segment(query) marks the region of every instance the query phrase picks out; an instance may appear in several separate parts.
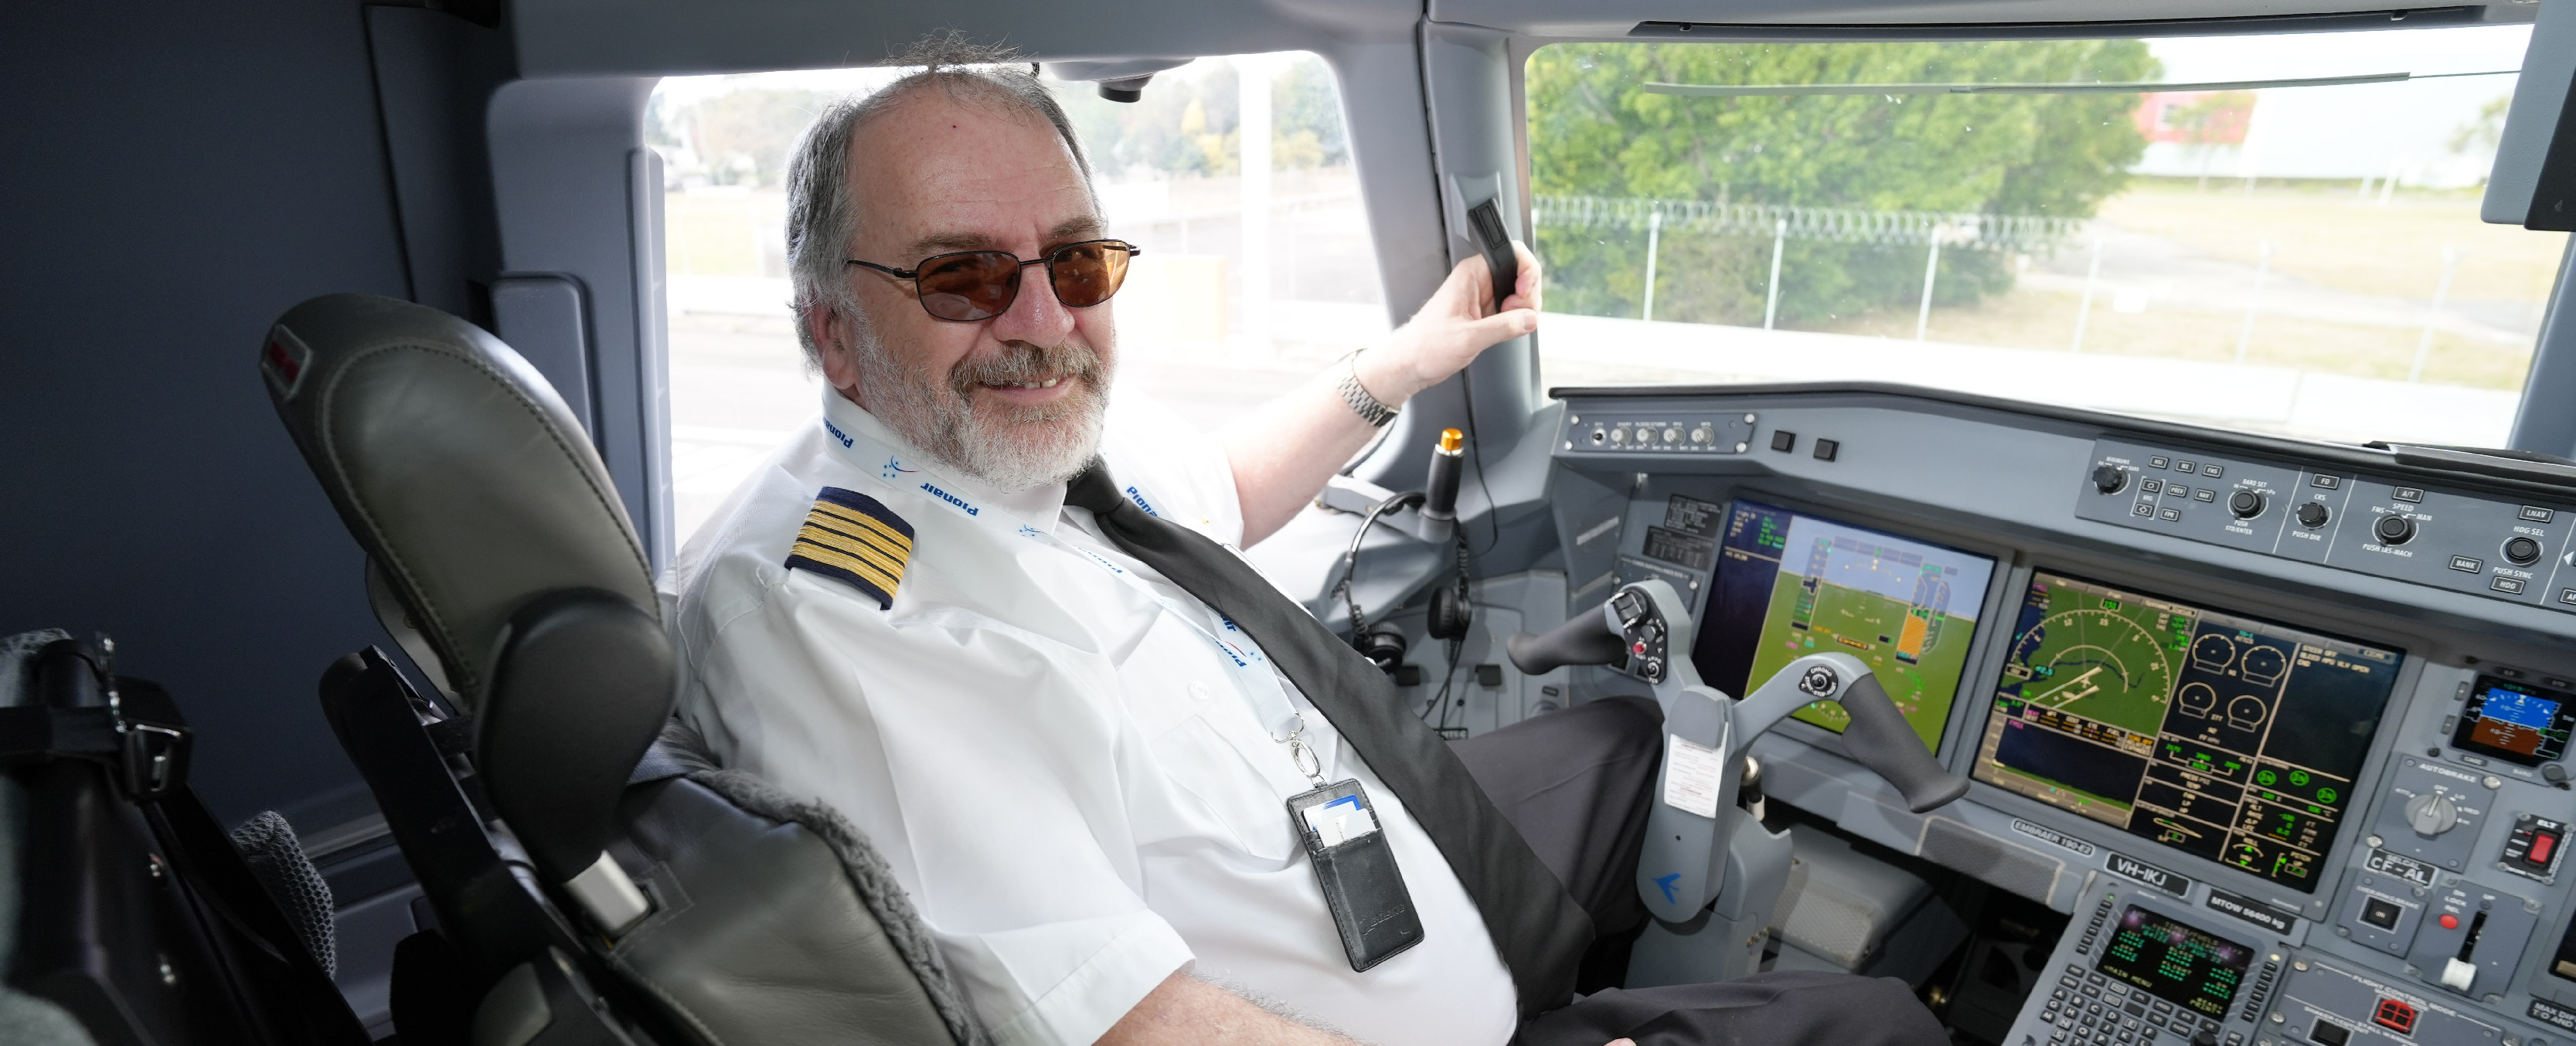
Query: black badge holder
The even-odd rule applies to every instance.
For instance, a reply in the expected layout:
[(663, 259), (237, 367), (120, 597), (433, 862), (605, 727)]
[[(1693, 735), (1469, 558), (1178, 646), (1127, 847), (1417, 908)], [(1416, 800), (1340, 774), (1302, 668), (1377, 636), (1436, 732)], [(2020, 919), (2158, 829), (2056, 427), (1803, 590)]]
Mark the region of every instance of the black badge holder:
[[(1425, 934), (1382, 826), (1360, 783), (1355, 778), (1305, 792), (1286, 801), (1287, 810), (1308, 855), (1354, 972), (1365, 971), (1421, 942)], [(1319, 821), (1333, 822), (1342, 840), (1331, 844)]]
[(1519, 269), (1517, 257), (1499, 212), (1497, 200), (1490, 199), (1470, 209), (1468, 219), (1492, 274), (1494, 290), (1493, 300), (1496, 310), (1515, 290)]

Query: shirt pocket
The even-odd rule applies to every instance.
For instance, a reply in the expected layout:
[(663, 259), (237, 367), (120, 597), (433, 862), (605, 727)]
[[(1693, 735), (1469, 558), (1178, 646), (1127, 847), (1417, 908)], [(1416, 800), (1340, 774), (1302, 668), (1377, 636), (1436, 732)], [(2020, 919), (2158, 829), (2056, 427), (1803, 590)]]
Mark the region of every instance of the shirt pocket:
[[(1243, 854), (1272, 865), (1284, 865), (1295, 857), (1298, 843), (1286, 813), (1286, 797), (1275, 780), (1251, 761), (1255, 755), (1237, 744), (1223, 709), (1206, 709), (1214, 714), (1193, 715), (1151, 739), (1150, 743), (1167, 778), (1174, 787), (1197, 800), (1197, 815), (1209, 823), (1194, 827), (1230, 842)], [(1275, 756), (1286, 766), (1286, 749), (1260, 737), (1262, 743), (1279, 749)], [(1233, 695), (1220, 694), (1217, 701)]]

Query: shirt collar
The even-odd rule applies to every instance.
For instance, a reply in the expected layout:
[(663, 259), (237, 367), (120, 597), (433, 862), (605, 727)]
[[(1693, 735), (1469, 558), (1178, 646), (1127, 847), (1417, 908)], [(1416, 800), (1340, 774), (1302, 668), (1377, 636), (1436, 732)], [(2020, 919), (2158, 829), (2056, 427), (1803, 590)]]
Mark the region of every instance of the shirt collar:
[[(1021, 522), (1053, 534), (1064, 509), (1067, 483), (1055, 482), (1015, 492), (1005, 492), (942, 461), (936, 466), (942, 478), (972, 500), (1002, 508)], [(935, 457), (918, 449), (828, 383), (822, 389), (824, 416), (833, 424), (923, 461), (937, 461)], [(827, 440), (836, 453), (862, 468), (874, 470), (884, 462), (856, 460), (853, 451)]]

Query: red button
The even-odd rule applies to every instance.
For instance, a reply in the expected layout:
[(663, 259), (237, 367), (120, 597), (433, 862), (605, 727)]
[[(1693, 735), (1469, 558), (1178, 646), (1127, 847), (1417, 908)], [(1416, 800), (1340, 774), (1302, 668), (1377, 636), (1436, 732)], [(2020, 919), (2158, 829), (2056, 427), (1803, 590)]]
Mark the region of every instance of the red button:
[(1643, 655), (1647, 649), (1647, 645), (1644, 641), (1639, 641), (1634, 643), (1632, 648), (1633, 652), (1639, 655)]
[(2442, 928), (2447, 929), (2456, 929), (2459, 924), (2457, 917), (2447, 913), (2440, 916), (2438, 921)]
[(2558, 836), (2550, 834), (2536, 834), (2529, 851), (2528, 863), (2535, 865), (2547, 865), (2558, 841)]

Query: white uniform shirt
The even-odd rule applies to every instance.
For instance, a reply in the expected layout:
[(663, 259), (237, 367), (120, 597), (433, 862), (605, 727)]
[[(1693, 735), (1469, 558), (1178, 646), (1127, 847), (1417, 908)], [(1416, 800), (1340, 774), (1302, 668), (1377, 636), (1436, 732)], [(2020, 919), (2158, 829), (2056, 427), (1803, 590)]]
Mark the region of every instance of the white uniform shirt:
[[(1197, 615), (1207, 608), (1099, 536), (1089, 511), (1064, 505), (1061, 483), (1007, 496), (949, 472), (943, 487), (1011, 525), (991, 527), (896, 481), (868, 440), (914, 455), (869, 414), (827, 388), (824, 415), (744, 484), (681, 553), (670, 579), (685, 670), (679, 708), (727, 764), (838, 808), (882, 851), (984, 1020), (1002, 1043), (1090, 1044), (1172, 972), (1195, 960), (1197, 975), (1249, 989), (1371, 1043), (1503, 1044), (1515, 1028), (1514, 988), (1471, 900), (1419, 824), (1292, 686), (1327, 782), (1356, 777), (1367, 787), (1425, 929), (1423, 942), (1363, 973), (1352, 971), (1283, 801), (1314, 787), (1264, 726), (1214, 644), (1150, 596), (1074, 552), (1013, 533), (1024, 522), (1127, 569)], [(1103, 449), (1119, 482), (1147, 491), (1161, 514), (1227, 544), (1240, 542), (1240, 507), (1222, 451), (1178, 418), (1120, 397)], [(889, 608), (845, 580), (782, 565), (822, 487), (849, 489), (876, 499), (914, 528), (913, 549)]]

